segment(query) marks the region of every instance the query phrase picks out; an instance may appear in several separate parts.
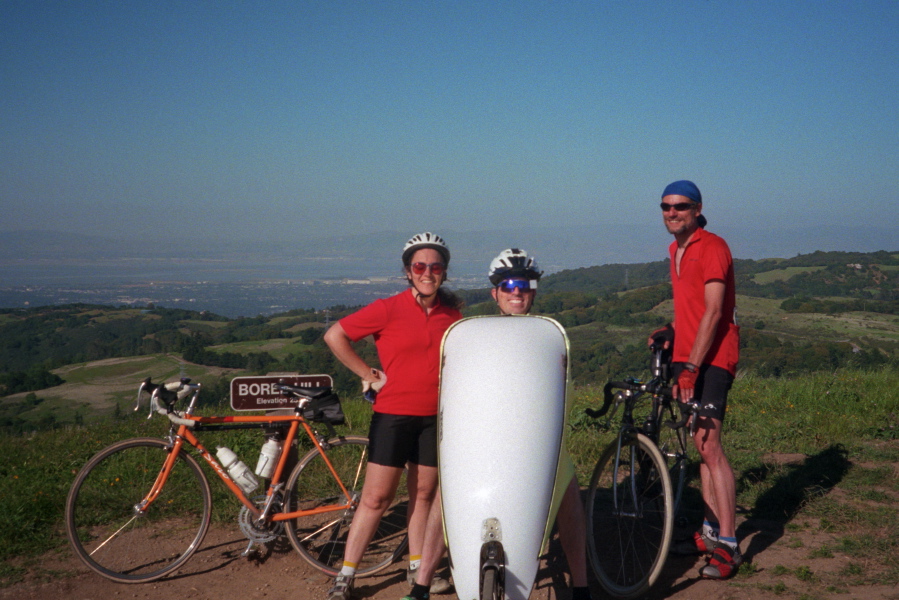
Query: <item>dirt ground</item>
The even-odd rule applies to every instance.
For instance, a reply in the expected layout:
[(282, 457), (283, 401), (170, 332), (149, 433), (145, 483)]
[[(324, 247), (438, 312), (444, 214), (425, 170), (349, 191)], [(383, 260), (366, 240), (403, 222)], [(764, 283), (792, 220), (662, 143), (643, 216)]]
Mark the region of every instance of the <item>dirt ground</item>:
[[(236, 525), (231, 531), (225, 527), (213, 528), (197, 553), (177, 575), (157, 582), (131, 585), (111, 582), (87, 570), (66, 546), (29, 563), (25, 581), (0, 589), (0, 598), (31, 600), (54, 598), (77, 600), (172, 599), (246, 600), (259, 599), (324, 600), (332, 580), (309, 566), (286, 544), (269, 549), (256, 559), (241, 558), (245, 544)], [(670, 557), (661, 578), (645, 598), (685, 600), (741, 600), (777, 597), (852, 600), (898, 600), (899, 590), (889, 586), (849, 585), (838, 576), (849, 560), (845, 557), (810, 558), (809, 550), (820, 546), (829, 539), (827, 534), (806, 527), (802, 533), (785, 532), (780, 524), (744, 520), (739, 525), (743, 553), (754, 568), (751, 574), (742, 573), (730, 581), (722, 582), (699, 579), (697, 573), (703, 559), (687, 557)], [(531, 600), (568, 600), (567, 567), (558, 542), (553, 541), (542, 561)], [(357, 581), (356, 597), (369, 600), (399, 600), (409, 591), (405, 581), (405, 563), (398, 563), (381, 574)], [(808, 568), (814, 576), (801, 581), (794, 571), (800, 566)], [(610, 597), (594, 582), (592, 592), (596, 600)], [(454, 593), (433, 598), (455, 600)]]

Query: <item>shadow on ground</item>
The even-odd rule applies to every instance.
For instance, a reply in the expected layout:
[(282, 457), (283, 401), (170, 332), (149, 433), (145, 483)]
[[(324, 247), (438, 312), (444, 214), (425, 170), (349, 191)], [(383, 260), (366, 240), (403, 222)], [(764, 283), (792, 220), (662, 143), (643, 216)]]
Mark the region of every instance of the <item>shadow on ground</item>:
[(758, 498), (747, 519), (740, 524), (737, 531), (738, 540), (751, 538), (749, 545), (743, 548), (744, 559), (751, 562), (754, 556), (763, 551), (783, 536), (786, 526), (809, 501), (827, 494), (842, 480), (851, 466), (846, 449), (841, 445), (832, 445), (822, 451), (803, 460), (785, 464), (766, 464), (744, 471), (738, 482), (738, 486), (758, 485), (772, 477), (776, 477), (771, 486)]
[[(751, 508), (738, 508), (737, 538), (741, 540), (741, 549), (748, 563), (783, 536), (787, 525), (809, 501), (825, 495), (841, 481), (851, 466), (846, 449), (841, 445), (832, 445), (814, 455), (793, 457), (790, 461), (764, 461), (758, 466), (747, 469), (737, 478), (738, 490), (762, 484), (768, 484), (767, 490), (759, 496)], [(698, 568), (704, 563), (702, 558), (670, 556), (663, 571), (653, 588), (643, 597), (647, 600), (661, 600), (688, 589), (698, 581)], [(543, 590), (541, 597), (553, 597), (566, 600), (570, 597), (567, 563), (558, 538), (554, 535), (539, 573), (536, 591)], [(687, 537), (699, 528), (703, 519), (701, 494), (698, 488), (698, 464), (693, 464), (689, 475), (688, 484), (676, 519), (675, 540)], [(590, 580), (594, 598), (609, 598), (591, 572)]]

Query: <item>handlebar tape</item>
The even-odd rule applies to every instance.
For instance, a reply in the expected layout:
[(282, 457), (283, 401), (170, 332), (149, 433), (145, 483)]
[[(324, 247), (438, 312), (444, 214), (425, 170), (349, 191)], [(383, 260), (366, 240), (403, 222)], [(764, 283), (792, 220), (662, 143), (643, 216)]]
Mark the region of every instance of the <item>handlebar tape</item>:
[(645, 384), (624, 382), (622, 381), (610, 381), (605, 384), (603, 390), (604, 404), (599, 410), (589, 409), (585, 409), (585, 413), (592, 418), (598, 418), (606, 414), (614, 401), (615, 394), (612, 391), (616, 389), (621, 389), (639, 392), (643, 391), (655, 394), (667, 396), (673, 396), (673, 392), (671, 387), (656, 387)]
[(598, 418), (604, 416), (608, 411), (614, 401), (614, 394), (612, 390), (616, 389), (636, 389), (635, 387), (623, 382), (609, 381), (604, 385), (603, 392), (604, 402), (602, 407), (598, 410), (590, 409), (589, 408), (585, 409), (585, 413), (592, 418)]

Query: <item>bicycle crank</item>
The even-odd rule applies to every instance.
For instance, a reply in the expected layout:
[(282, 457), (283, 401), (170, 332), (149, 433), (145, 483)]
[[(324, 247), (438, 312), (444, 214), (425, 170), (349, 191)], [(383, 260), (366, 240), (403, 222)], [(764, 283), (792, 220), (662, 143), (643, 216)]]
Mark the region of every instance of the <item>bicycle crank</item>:
[[(263, 544), (274, 540), (283, 535), (284, 535), (284, 529), (283, 522), (275, 522), (273, 521), (261, 522), (252, 514), (248, 508), (244, 506), (241, 509), (238, 516), (238, 522), (241, 530), (247, 538), (251, 542), (251, 546), (255, 544)], [(267, 500), (267, 496), (261, 495), (251, 499), (254, 504), (260, 509), (264, 507)], [(273, 503), (270, 514), (280, 512), (281, 508), (280, 496)]]

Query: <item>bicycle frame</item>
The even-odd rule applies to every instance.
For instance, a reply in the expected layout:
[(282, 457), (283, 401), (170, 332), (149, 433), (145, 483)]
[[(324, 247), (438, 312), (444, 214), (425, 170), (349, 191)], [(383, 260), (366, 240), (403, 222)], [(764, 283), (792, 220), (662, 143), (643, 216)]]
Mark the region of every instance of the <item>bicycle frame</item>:
[[(200, 385), (192, 385), (193, 394), (188, 407), (181, 417), (159, 406), (158, 387), (151, 396), (151, 417), (153, 408), (170, 419), (174, 425), (169, 434), (171, 450), (153, 486), (144, 499), (134, 508), (142, 513), (151, 505), (165, 485), (179, 453), (184, 447), (185, 443), (195, 448), (228, 488), (253, 515), (257, 519), (270, 519), (275, 522), (313, 515), (350, 509), (355, 501), (328, 457), (318, 436), (301, 413), (305, 404), (301, 401), (293, 415), (273, 416), (215, 416), (201, 417), (192, 415), (199, 392)], [(317, 448), (346, 499), (345, 503), (279, 514), (269, 517), (268, 513), (274, 495), (283, 484), (281, 480), (288, 458), (288, 452), (282, 451), (266, 493), (268, 500), (261, 510), (251, 501), (212, 454), (201, 443), (193, 431), (222, 431), (226, 430), (269, 427), (278, 427), (278, 423), (286, 425), (288, 430), (283, 441), (283, 448), (288, 448), (297, 437), (298, 428), (302, 425), (308, 437)], [(357, 470), (356, 479), (361, 474)], [(139, 402), (142, 385), (138, 397)]]

